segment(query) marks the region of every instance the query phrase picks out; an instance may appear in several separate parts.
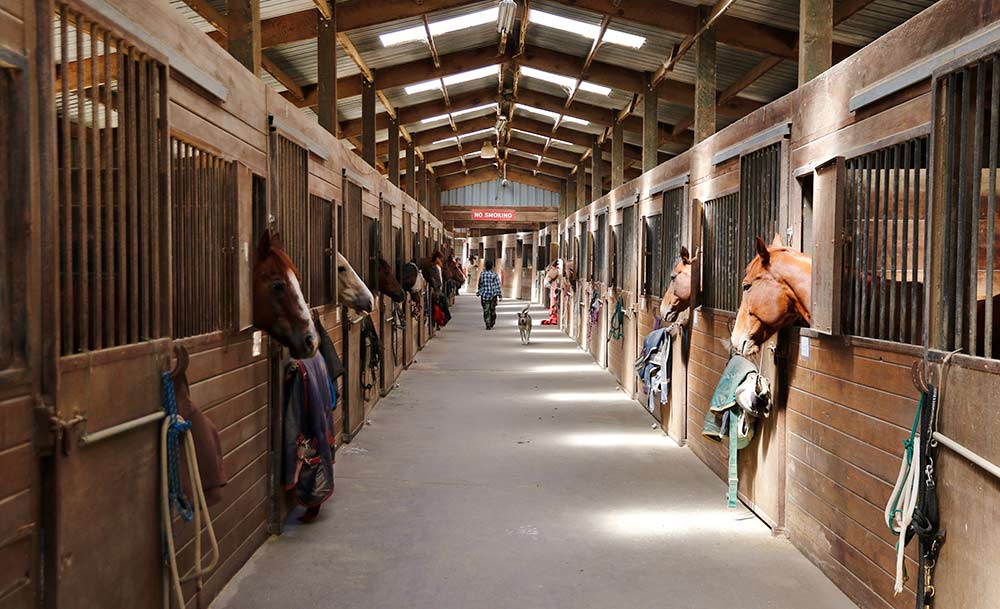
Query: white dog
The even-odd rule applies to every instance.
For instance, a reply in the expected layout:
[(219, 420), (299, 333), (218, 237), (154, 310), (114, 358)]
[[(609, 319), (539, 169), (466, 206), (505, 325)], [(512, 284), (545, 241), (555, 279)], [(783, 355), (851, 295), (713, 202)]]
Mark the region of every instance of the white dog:
[(527, 307), (525, 309), (518, 313), (518, 327), (522, 344), (526, 345), (530, 343), (530, 337), (532, 324), (532, 320)]

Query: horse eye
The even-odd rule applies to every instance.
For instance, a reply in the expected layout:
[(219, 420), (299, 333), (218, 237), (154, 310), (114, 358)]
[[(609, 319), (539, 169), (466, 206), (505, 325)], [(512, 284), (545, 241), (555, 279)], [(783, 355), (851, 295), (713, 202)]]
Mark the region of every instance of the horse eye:
[(746, 292), (750, 290), (751, 288), (751, 284), (747, 283), (744, 283), (742, 287), (744, 292)]
[(346, 270), (344, 266), (338, 266), (338, 272), (344, 272)]
[(271, 289), (274, 291), (279, 292), (283, 290), (285, 286), (286, 285), (282, 282), (273, 282), (271, 285)]
[(672, 281), (676, 279), (677, 275), (678, 274), (671, 274), (671, 277), (670, 277)]

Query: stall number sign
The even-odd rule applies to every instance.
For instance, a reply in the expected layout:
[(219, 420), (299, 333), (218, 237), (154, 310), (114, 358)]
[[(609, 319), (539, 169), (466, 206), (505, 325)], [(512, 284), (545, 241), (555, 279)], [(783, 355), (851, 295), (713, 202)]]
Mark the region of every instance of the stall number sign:
[(515, 211), (510, 209), (483, 209), (481, 210), (473, 210), (471, 213), (471, 219), (477, 221), (513, 221), (515, 218)]

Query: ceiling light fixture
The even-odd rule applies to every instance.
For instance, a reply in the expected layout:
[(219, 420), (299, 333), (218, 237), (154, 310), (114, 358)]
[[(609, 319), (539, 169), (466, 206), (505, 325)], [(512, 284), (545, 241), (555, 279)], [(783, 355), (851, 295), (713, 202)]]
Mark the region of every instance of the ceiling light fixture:
[(491, 140), (486, 140), (483, 144), (480, 154), (481, 158), (491, 159), (496, 158), (496, 150)]
[(517, 14), (517, 5), (515, 0), (500, 0), (498, 5), (497, 28), (498, 33), (503, 34), (508, 34), (513, 28), (514, 21)]

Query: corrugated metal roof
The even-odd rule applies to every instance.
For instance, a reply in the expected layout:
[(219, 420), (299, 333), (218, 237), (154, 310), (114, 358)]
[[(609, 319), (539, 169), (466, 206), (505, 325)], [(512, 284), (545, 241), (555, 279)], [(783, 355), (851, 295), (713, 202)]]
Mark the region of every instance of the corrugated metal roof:
[[(595, 60), (639, 72), (655, 71), (684, 36), (620, 19), (612, 19), (610, 28), (645, 37), (646, 42), (639, 50), (612, 44), (603, 44), (597, 51)], [(835, 41), (861, 47), (933, 4), (935, 0), (875, 0), (835, 29)], [(347, 33), (369, 67), (376, 70), (432, 56), (425, 41), (383, 47), (378, 35), (424, 24), (420, 17), (387, 22)], [(314, 84), (318, 76), (316, 40), (307, 40), (265, 49), (268, 58), (300, 85)], [(800, 0), (737, 0), (726, 13), (730, 16), (796, 31)], [(798, 71), (794, 60), (785, 60), (742, 91), (740, 95), (766, 104), (796, 88)], [(593, 44), (588, 37), (532, 23), (527, 29), (527, 43), (584, 59)], [(499, 37), (492, 22), (435, 37), (435, 45), (440, 55), (498, 44)], [(718, 51), (717, 80), (719, 91), (727, 89), (766, 57), (757, 53), (720, 45)], [(532, 0), (531, 7), (596, 26), (601, 24), (602, 15), (552, 0)], [(313, 0), (259, 0), (262, 19), (314, 9)], [(633, 91), (612, 90), (609, 97), (582, 91), (575, 98), (582, 104), (618, 110), (630, 103)], [(445, 110), (441, 93), (435, 90), (408, 96), (402, 87), (382, 91), (395, 108), (441, 99), (443, 115)], [(431, 22), (474, 13), (495, 5), (495, 0), (478, 0), (457, 8), (436, 12), (428, 16)], [(695, 79), (694, 55), (690, 52), (681, 59), (667, 78), (692, 85)], [(560, 85), (523, 77), (520, 87), (566, 99), (568, 92)], [(691, 108), (660, 102), (658, 119), (671, 125), (690, 116)], [(214, 29), (182, 0), (168, 1), (203, 33)], [(361, 117), (361, 97), (337, 100), (342, 121)], [(451, 96), (497, 84), (496, 77), (448, 86)], [(359, 67), (339, 48), (337, 66), (339, 77), (359, 74)], [(586, 133), (601, 133), (601, 126), (565, 123), (566, 127)], [(265, 84), (281, 92), (285, 87), (269, 74), (262, 75)], [(407, 127), (414, 132), (441, 126), (444, 120), (431, 124), (418, 124)], [(672, 0), (692, 6), (711, 6), (711, 0)], [(214, 8), (224, 15), (226, 0), (207, 0)], [(556, 147), (582, 154), (584, 147), (552, 143)], [(487, 115), (493, 110), (485, 109), (459, 118), (459, 120)], [(517, 137), (541, 143), (546, 139), (518, 132)], [(551, 119), (518, 111), (533, 119), (551, 123)], [(638, 134), (626, 133), (626, 142), (638, 143)], [(720, 129), (734, 120), (719, 116)], [(316, 117), (312, 109), (302, 109), (310, 116)], [(516, 44), (516, 27), (510, 44)], [(642, 116), (641, 103), (635, 113)], [(580, 74), (564, 74), (576, 78)]]
[(496, 206), (511, 207), (515, 206), (544, 207), (560, 206), (560, 193), (510, 181), (503, 187), (498, 179), (492, 181), (469, 185), (441, 192), (441, 205), (481, 206)]

